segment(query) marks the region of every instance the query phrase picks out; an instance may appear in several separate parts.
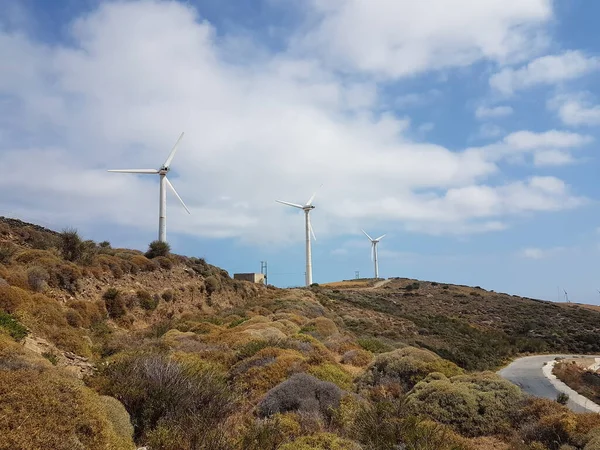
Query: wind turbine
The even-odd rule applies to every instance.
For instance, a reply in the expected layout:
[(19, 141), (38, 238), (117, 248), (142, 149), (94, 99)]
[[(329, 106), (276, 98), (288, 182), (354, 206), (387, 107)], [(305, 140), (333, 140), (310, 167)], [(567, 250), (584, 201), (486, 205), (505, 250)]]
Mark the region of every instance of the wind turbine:
[(312, 272), (311, 249), (311, 243), (310, 234), (316, 242), (316, 237), (312, 228), (309, 215), (310, 211), (316, 207), (312, 203), (316, 195), (316, 193), (309, 198), (305, 205), (301, 205), (284, 201), (276, 200), (276, 202), (303, 210), (305, 215), (305, 230), (306, 252), (306, 265), (305, 282), (306, 286), (310, 286), (312, 283)]
[(158, 169), (126, 169), (108, 170), (108, 172), (126, 173), (145, 174), (158, 174), (160, 178), (159, 217), (159, 236), (158, 240), (162, 242), (166, 242), (166, 186), (168, 186), (179, 200), (187, 212), (191, 214), (189, 210), (171, 183), (166, 176), (170, 169), (170, 165), (177, 150), (184, 133), (182, 132), (175, 144), (164, 164)]
[(368, 238), (371, 242), (371, 259), (374, 263), (374, 271), (375, 279), (379, 279), (378, 262), (377, 245), (382, 238), (386, 236), (386, 234), (383, 235), (375, 239), (372, 238), (364, 230), (361, 230)]

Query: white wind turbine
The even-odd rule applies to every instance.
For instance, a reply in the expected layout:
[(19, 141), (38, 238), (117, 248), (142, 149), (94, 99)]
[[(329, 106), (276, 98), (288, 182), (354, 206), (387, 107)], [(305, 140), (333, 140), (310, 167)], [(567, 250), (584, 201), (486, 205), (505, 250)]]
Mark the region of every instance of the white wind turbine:
[(284, 201), (276, 200), (276, 202), (286, 205), (301, 209), (305, 212), (305, 229), (306, 251), (306, 265), (305, 282), (306, 286), (310, 286), (312, 283), (312, 272), (311, 249), (311, 245), (310, 234), (316, 241), (316, 237), (312, 228), (309, 215), (310, 211), (316, 207), (312, 203), (315, 197), (316, 193), (314, 193), (305, 205), (301, 205)]
[(128, 169), (108, 170), (108, 172), (147, 174), (158, 174), (160, 177), (160, 192), (159, 215), (159, 241), (166, 242), (166, 186), (168, 186), (179, 200), (187, 212), (191, 214), (189, 210), (171, 183), (166, 176), (170, 169), (170, 165), (177, 150), (184, 133), (182, 132), (175, 144), (164, 164), (157, 170), (155, 169)]
[(372, 238), (364, 230), (361, 230), (368, 238), (371, 242), (371, 259), (374, 263), (374, 273), (375, 279), (379, 278), (378, 264), (378, 260), (377, 245), (382, 238), (386, 236), (386, 234), (383, 235), (375, 239)]

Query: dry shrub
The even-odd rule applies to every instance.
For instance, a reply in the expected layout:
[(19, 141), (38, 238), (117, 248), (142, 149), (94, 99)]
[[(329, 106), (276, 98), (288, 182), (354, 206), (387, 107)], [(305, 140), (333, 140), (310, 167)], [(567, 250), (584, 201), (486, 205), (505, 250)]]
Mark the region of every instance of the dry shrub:
[(357, 367), (363, 367), (369, 364), (373, 359), (372, 353), (365, 350), (359, 349), (355, 350), (351, 350), (343, 354), (341, 361), (344, 365), (345, 364), (351, 365)]
[(281, 444), (300, 436), (302, 431), (295, 414), (276, 414), (271, 417), (260, 419), (250, 418), (244, 425), (239, 442), (239, 446), (245, 450), (275, 450), (279, 449)]
[(204, 280), (206, 292), (207, 292), (210, 297), (213, 293), (218, 292), (221, 286), (219, 281), (216, 277), (211, 275)]
[(362, 447), (357, 443), (331, 433), (320, 433), (310, 436), (303, 436), (290, 443), (287, 443), (277, 448), (280, 450), (361, 450)]
[(95, 301), (73, 300), (68, 303), (68, 307), (72, 308), (81, 318), (82, 320), (81, 326), (85, 328), (89, 328), (99, 323), (106, 318), (107, 314), (103, 300)]
[(216, 437), (214, 433), (237, 408), (237, 401), (232, 392), (222, 381), (219, 376), (210, 371), (199, 370), (195, 367), (191, 369), (181, 362), (160, 354), (133, 354), (120, 357), (101, 371), (99, 384), (102, 392), (118, 399), (123, 403), (131, 416), (136, 438), (143, 440), (146, 437), (154, 442), (153, 448), (179, 448), (177, 442), (172, 443), (166, 442), (163, 433), (170, 430), (175, 433), (172, 438), (185, 444), (185, 448), (208, 449), (212, 441)]
[(154, 259), (154, 260), (158, 265), (161, 269), (170, 270), (171, 270), (173, 266), (173, 262), (169, 257), (163, 256), (159, 256), (155, 258)]
[(0, 309), (8, 313), (14, 313), (19, 310), (23, 308), (27, 302), (31, 299), (28, 293), (22, 289), (16, 287), (4, 286), (0, 286)]
[(142, 290), (138, 290), (136, 294), (138, 302), (141, 308), (147, 310), (153, 310), (157, 308), (159, 301), (158, 296), (151, 295), (148, 291)]
[(29, 285), (32, 290), (36, 292), (40, 292), (44, 290), (50, 277), (48, 271), (43, 268), (37, 266), (33, 266), (27, 270), (28, 281)]
[(40, 357), (36, 354), (27, 350), (24, 346), (16, 342), (6, 334), (0, 333), (0, 372), (4, 371), (28, 369), (40, 371), (48, 368), (52, 365), (45, 359)]
[(329, 337), (339, 333), (337, 326), (332, 320), (325, 317), (318, 317), (311, 320), (306, 324), (302, 327), (301, 332), (307, 333), (318, 339), (322, 340)]
[(262, 417), (267, 417), (277, 413), (298, 412), (320, 416), (327, 419), (331, 418), (334, 411), (339, 407), (342, 393), (338, 386), (332, 383), (322, 381), (310, 375), (303, 373), (297, 373), (288, 379), (270, 390), (258, 405), (258, 414)]
[(461, 375), (450, 378), (438, 373), (432, 374), (416, 385), (407, 397), (407, 405), (412, 412), (428, 416), (441, 423), (447, 424), (465, 436), (478, 436), (506, 432), (511, 428), (510, 421), (523, 398), (523, 394), (518, 387), (491, 372), (484, 372), (470, 375)]
[(4, 242), (0, 244), (0, 263), (3, 264), (8, 264), (11, 260), (16, 251), (16, 246), (13, 244), (8, 242)]
[(298, 372), (303, 371), (306, 365), (304, 357), (297, 351), (286, 349), (269, 347), (259, 351), (252, 357), (239, 362), (232, 367), (231, 372), (232, 377), (240, 386), (253, 395), (261, 395), (278, 384), (285, 380), (291, 375)]
[(102, 395), (104, 396), (100, 396), (100, 400), (107, 414), (108, 419), (110, 420), (117, 435), (123, 439), (129, 441), (133, 440), (133, 434), (134, 430), (130, 420), (130, 417), (123, 404), (113, 397)]
[(154, 262), (142, 255), (135, 255), (131, 257), (130, 262), (140, 271), (147, 272), (151, 272), (157, 269), (157, 265)]
[(126, 314), (125, 302), (121, 293), (118, 289), (114, 288), (108, 288), (103, 295), (105, 306), (109, 316), (114, 319), (122, 317)]
[(76, 380), (61, 377), (49, 370), (14, 370), (0, 372), (0, 432), (3, 448), (17, 449), (50, 448), (58, 450), (68, 450), (88, 448), (101, 449), (130, 450), (134, 447), (132, 440), (120, 435), (115, 429), (99, 396)]
[(451, 362), (441, 358), (433, 352), (413, 347), (405, 347), (391, 352), (379, 354), (369, 366), (364, 374), (360, 377), (360, 384), (364, 386), (375, 386), (384, 384), (399, 383), (405, 391), (412, 389), (417, 383), (431, 373), (438, 372), (448, 376), (453, 376), (463, 373), (463, 370)]

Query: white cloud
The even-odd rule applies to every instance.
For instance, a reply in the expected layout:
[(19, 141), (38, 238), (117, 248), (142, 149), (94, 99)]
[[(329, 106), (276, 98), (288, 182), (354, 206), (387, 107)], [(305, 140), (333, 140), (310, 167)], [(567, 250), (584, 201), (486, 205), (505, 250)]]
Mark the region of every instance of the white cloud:
[(529, 259), (536, 259), (534, 260), (546, 259), (556, 255), (557, 254), (562, 252), (566, 249), (563, 247), (557, 247), (548, 249), (544, 249), (532, 247), (530, 248), (526, 248), (521, 251), (520, 254), (521, 257)]
[[(12, 195), (0, 197), (0, 207), (31, 221), (41, 217), (61, 225), (105, 224), (131, 226), (155, 233), (158, 193), (156, 177), (105, 173), (108, 168), (159, 167), (181, 131), (186, 132), (169, 177), (193, 213), (189, 217), (170, 196), (168, 231), (200, 236), (241, 238), (253, 244), (301, 238), (303, 217), (273, 200), (305, 201), (318, 185), (325, 184), (317, 196), (313, 224), (319, 236), (352, 232), (359, 222), (379, 221), (432, 233), (472, 233), (503, 229), (512, 216), (530, 212), (555, 211), (580, 205), (581, 199), (557, 178), (517, 180), (498, 186), (486, 183), (489, 176), (499, 173), (498, 158), (493, 148), (451, 151), (443, 146), (409, 140), (411, 120), (379, 112), (376, 85), (366, 80), (352, 82), (333, 73), (313, 58), (301, 58), (292, 50), (270, 56), (261, 50), (258, 64), (245, 54), (240, 65), (228, 44), (225, 52), (210, 23), (199, 21), (194, 9), (175, 2), (148, 1), (104, 4), (72, 25), (71, 44), (42, 45), (24, 36), (0, 31), (0, 58), (8, 62), (0, 73), (0, 165), (10, 168), (0, 180), (0, 188)], [(504, 14), (497, 26), (523, 22), (526, 8), (510, 3), (514, 21)], [(510, 46), (490, 39), (485, 46), (489, 54), (500, 55)], [(533, 23), (543, 2), (519, 1), (519, 5), (528, 4)], [(521, 153), (531, 151), (516, 142), (500, 143)], [(493, 21), (478, 5), (474, 11)], [(496, 35), (510, 38), (501, 29)], [(560, 141), (562, 134), (550, 140)]]
[(467, 66), (480, 59), (489, 59), (502, 62), (521, 59), (530, 55), (548, 42), (540, 28), (552, 18), (552, 0), (490, 0), (474, 2), (469, 0), (312, 0), (311, 23), (319, 23), (316, 29), (303, 30), (296, 43), (298, 51), (315, 52), (332, 66), (350, 71), (361, 71), (392, 78), (415, 74), (433, 69)]
[(557, 111), (559, 116), (563, 123), (570, 126), (592, 126), (600, 124), (600, 105), (593, 105), (590, 99), (590, 95), (586, 93), (580, 93), (578, 94), (558, 96), (548, 102), (548, 107)]
[(513, 113), (513, 109), (509, 106), (485, 107), (481, 106), (477, 108), (475, 114), (476, 118), (481, 119), (499, 118), (508, 116)]
[(600, 68), (600, 58), (587, 56), (581, 52), (571, 50), (559, 55), (549, 55), (537, 58), (521, 68), (517, 69), (506, 68), (490, 77), (490, 83), (491, 87), (505, 94), (511, 94), (515, 91), (528, 88), (537, 85), (544, 85), (553, 84), (574, 79), (587, 74)]
[(468, 151), (484, 155), (487, 160), (496, 162), (505, 161), (516, 164), (525, 164), (527, 156), (532, 155), (534, 166), (555, 166), (573, 163), (577, 160), (571, 155), (573, 151), (594, 142), (591, 136), (570, 132), (551, 130), (539, 133), (524, 130), (511, 133), (498, 142), (477, 148), (473, 148)]

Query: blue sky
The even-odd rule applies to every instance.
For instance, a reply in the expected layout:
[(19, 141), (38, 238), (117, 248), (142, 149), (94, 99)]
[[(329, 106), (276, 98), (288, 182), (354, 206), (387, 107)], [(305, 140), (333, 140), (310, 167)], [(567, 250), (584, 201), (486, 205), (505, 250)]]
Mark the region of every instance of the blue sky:
[(1, 180), (0, 214), (40, 223), (56, 229), (72, 225), (91, 238), (142, 249), (157, 236), (158, 180), (151, 176), (108, 174), (110, 168), (155, 168), (161, 165), (181, 131), (186, 131), (169, 177), (193, 213), (188, 216), (170, 193), (168, 199), (168, 239), (177, 253), (199, 256), (232, 272), (260, 271), (260, 260), (268, 260), (270, 281), (279, 286), (302, 285), (304, 278), (303, 213), (275, 203), (276, 198), (302, 204), (317, 190), (312, 220), (318, 240), (313, 243), (314, 282), (324, 282), (372, 275), (368, 242), (361, 228), (373, 235), (387, 234), (380, 244), (380, 274), (473, 285), (518, 295), (557, 300), (557, 288), (566, 289), (572, 301), (600, 303), (595, 270), (600, 254), (597, 130), (600, 120), (600, 37), (593, 29), (600, 5), (590, 1), (510, 0), (369, 0), (251, 0), (129, 1), (73, 0), (3, 0), (0, 9), (0, 164), (10, 169)]

